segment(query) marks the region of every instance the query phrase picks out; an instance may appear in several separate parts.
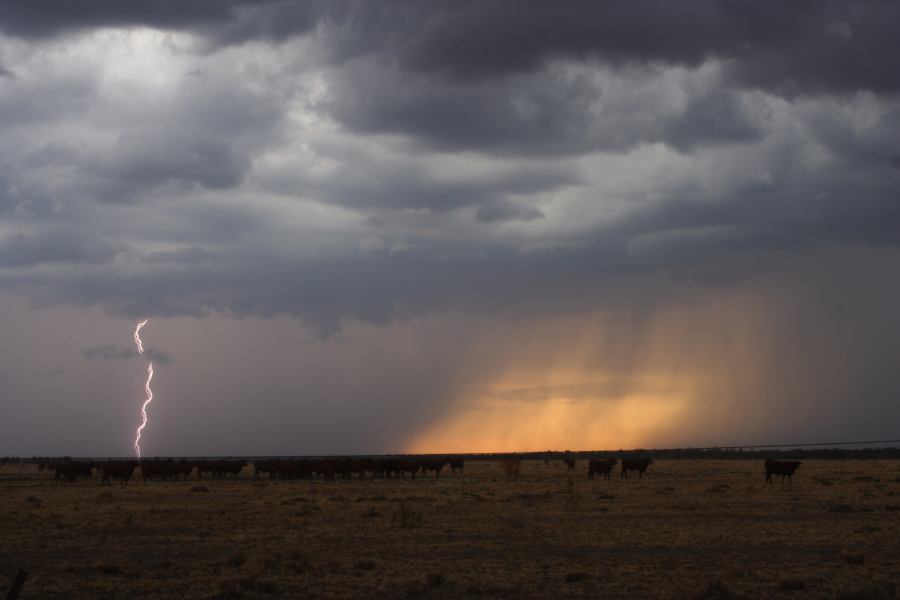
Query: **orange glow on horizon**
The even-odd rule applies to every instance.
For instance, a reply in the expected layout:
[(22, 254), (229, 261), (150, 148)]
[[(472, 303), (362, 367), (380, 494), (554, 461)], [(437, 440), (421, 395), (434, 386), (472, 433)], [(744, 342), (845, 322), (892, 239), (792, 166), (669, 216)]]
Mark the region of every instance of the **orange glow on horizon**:
[(612, 396), (602, 394), (602, 389), (611, 387), (607, 381), (568, 384), (559, 383), (546, 387), (504, 384), (493, 387), (475, 401), (413, 440), (407, 451), (417, 453), (492, 452), (540, 451), (549, 449), (592, 450), (608, 450), (654, 446), (657, 440), (681, 421), (690, 406), (690, 395), (684, 390), (673, 387), (666, 389), (645, 384)]

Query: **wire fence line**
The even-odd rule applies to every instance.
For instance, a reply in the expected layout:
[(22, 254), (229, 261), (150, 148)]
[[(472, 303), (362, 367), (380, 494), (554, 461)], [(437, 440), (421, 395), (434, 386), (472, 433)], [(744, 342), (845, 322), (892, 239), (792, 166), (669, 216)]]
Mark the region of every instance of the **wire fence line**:
[(728, 445), (701, 447), (691, 447), (683, 449), (698, 450), (718, 450), (751, 449), (786, 448), (821, 447), (832, 447), (856, 445), (895, 444), (900, 445), (900, 439), (892, 439), (888, 440), (847, 441), (839, 442), (817, 442), (765, 444), (754, 444)]

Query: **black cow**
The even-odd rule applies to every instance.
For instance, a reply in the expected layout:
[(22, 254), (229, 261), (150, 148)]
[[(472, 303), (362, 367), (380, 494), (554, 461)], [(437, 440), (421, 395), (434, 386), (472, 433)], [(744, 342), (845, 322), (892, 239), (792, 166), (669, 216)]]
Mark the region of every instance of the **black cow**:
[(71, 462), (62, 462), (56, 463), (54, 467), (55, 471), (55, 479), (57, 482), (62, 479), (73, 482), (80, 477), (85, 479), (92, 478), (93, 472), (94, 464), (90, 462), (73, 461)]
[(132, 460), (126, 461), (110, 461), (103, 463), (99, 463), (98, 467), (102, 474), (102, 482), (106, 485), (111, 485), (110, 479), (114, 479), (119, 480), (122, 485), (126, 485), (128, 481), (132, 478), (135, 470), (140, 464), (138, 461)]
[(590, 480), (594, 479), (594, 474), (601, 474), (605, 480), (610, 480), (612, 468), (619, 462), (614, 458), (602, 460), (592, 459), (589, 462), (588, 476)]
[(637, 471), (639, 474), (639, 478), (642, 478), (643, 473), (654, 461), (650, 458), (645, 458), (643, 459), (623, 459), (621, 463), (621, 478), (627, 478), (628, 471)]
[(768, 459), (764, 462), (766, 473), (766, 483), (772, 483), (772, 475), (781, 475), (781, 481), (783, 482), (785, 477), (787, 477), (789, 481), (792, 481), (792, 476), (797, 469), (801, 465), (801, 461), (780, 461), (772, 459)]

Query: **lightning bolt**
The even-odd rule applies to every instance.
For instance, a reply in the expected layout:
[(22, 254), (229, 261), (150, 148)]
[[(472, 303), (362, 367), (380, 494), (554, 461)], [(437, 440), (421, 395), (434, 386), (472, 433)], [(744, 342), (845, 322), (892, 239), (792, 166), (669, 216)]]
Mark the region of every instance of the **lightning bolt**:
[[(148, 376), (145, 385), (146, 398), (142, 405), (141, 409), (142, 423), (138, 426), (135, 436), (134, 447), (137, 457), (141, 459), (141, 452), (140, 441), (142, 432), (148, 422), (148, 416), (146, 410), (153, 398), (153, 396), (150, 384), (153, 377), (153, 366), (152, 361), (148, 365)], [(138, 323), (134, 332), (134, 338), (139, 354), (143, 354), (143, 345), (140, 336), (140, 330), (150, 321), (147, 319)]]

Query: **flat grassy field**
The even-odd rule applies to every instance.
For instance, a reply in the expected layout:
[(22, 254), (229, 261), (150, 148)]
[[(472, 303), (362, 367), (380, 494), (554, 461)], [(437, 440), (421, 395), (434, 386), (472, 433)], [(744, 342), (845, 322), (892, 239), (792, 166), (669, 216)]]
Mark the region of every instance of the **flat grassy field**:
[(765, 484), (762, 461), (656, 461), (642, 480), (635, 477), (588, 481), (586, 460), (571, 475), (561, 462), (526, 461), (519, 479), (507, 480), (496, 462), (467, 462), (464, 477), (444, 472), (439, 480), (389, 480), (281, 481), (255, 480), (246, 468), (240, 480), (228, 481), (133, 482), (127, 486), (103, 487), (98, 481), (58, 484), (32, 466), (0, 466), (0, 593), (7, 588), (18, 565), (31, 572), (20, 599), (321, 598), (806, 598), (837, 599), (893, 598), (900, 583), (900, 461), (805, 460), (792, 482)]

